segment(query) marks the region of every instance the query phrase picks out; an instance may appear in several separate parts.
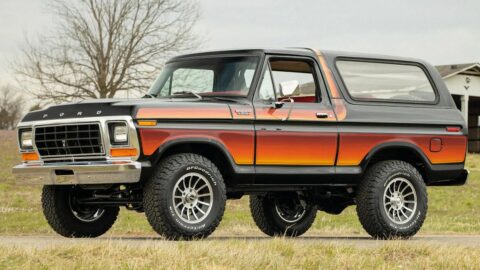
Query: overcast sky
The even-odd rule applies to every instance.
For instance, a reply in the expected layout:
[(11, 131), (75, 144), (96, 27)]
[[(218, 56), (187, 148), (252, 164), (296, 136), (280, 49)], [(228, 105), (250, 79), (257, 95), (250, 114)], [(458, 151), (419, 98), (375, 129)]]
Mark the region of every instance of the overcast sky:
[[(204, 50), (247, 47), (285, 47), (296, 46), (316, 48), (378, 53), (421, 58), (435, 64), (444, 64), (468, 62), (480, 62), (480, 0), (461, 1), (379, 0), (354, 1), (339, 0), (335, 1), (313, 0), (259, 0), (255, 1), (245, 0), (200, 0), (201, 16), (196, 31), (206, 36), (206, 41), (200, 50)], [(54, 26), (54, 22), (44, 4), (47, 0), (0, 0), (0, 84), (11, 79), (6, 62), (17, 55), (25, 35), (31, 35)]]

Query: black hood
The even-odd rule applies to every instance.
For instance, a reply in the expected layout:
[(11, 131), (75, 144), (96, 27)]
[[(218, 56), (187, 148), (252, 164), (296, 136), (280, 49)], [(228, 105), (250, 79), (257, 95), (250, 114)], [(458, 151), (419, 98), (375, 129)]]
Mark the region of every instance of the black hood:
[(119, 100), (107, 99), (102, 100), (95, 100), (95, 102), (84, 102), (70, 103), (58, 105), (54, 105), (42, 110), (34, 111), (29, 113), (23, 118), (22, 122), (43, 120), (47, 120), (67, 118), (77, 118), (101, 116), (132, 115), (131, 114), (132, 107), (128, 106), (113, 106)]
[(208, 102), (219, 103), (212, 100), (199, 100), (195, 98), (174, 98), (162, 99), (150, 98), (128, 99), (94, 99), (77, 102), (58, 105), (53, 105), (45, 109), (31, 112), (26, 115), (21, 122), (58, 119), (65, 119), (102, 116), (132, 115), (138, 107), (156, 107), (169, 104), (175, 106), (171, 103), (189, 103)]

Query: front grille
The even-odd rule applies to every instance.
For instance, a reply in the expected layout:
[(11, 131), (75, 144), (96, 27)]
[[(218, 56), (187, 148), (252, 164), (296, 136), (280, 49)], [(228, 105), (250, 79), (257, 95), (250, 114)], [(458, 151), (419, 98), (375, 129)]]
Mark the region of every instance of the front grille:
[(52, 157), (75, 156), (94, 156), (103, 155), (104, 151), (99, 124), (86, 123), (84, 124), (70, 124), (66, 125), (44, 126), (35, 128), (35, 142), (38, 152), (41, 157)]

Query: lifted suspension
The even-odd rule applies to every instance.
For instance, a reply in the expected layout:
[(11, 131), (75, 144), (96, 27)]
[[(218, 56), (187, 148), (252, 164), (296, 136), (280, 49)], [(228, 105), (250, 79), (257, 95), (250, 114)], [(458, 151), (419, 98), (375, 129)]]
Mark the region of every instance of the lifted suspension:
[(92, 189), (90, 188), (84, 191), (91, 191), (75, 198), (75, 202), (79, 205), (100, 206), (125, 206), (129, 210), (134, 210), (138, 212), (143, 212), (143, 200), (142, 187), (138, 185), (114, 185), (116, 186), (105, 187), (97, 189)]

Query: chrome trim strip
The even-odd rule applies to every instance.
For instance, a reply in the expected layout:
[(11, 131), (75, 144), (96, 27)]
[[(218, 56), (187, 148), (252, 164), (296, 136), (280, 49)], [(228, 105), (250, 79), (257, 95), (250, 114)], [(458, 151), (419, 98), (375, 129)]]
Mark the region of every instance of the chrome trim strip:
[[(73, 162), (63, 163), (41, 164), (30, 164), (24, 163), (16, 166), (11, 170), (17, 180), (16, 182), (20, 184), (58, 185), (91, 184), (109, 184), (134, 183), (140, 181), (141, 169), (141, 163), (129, 160), (111, 162), (107, 161), (101, 162)], [(60, 171), (65, 172), (71, 171), (71, 174), (66, 175), (56, 174)]]

